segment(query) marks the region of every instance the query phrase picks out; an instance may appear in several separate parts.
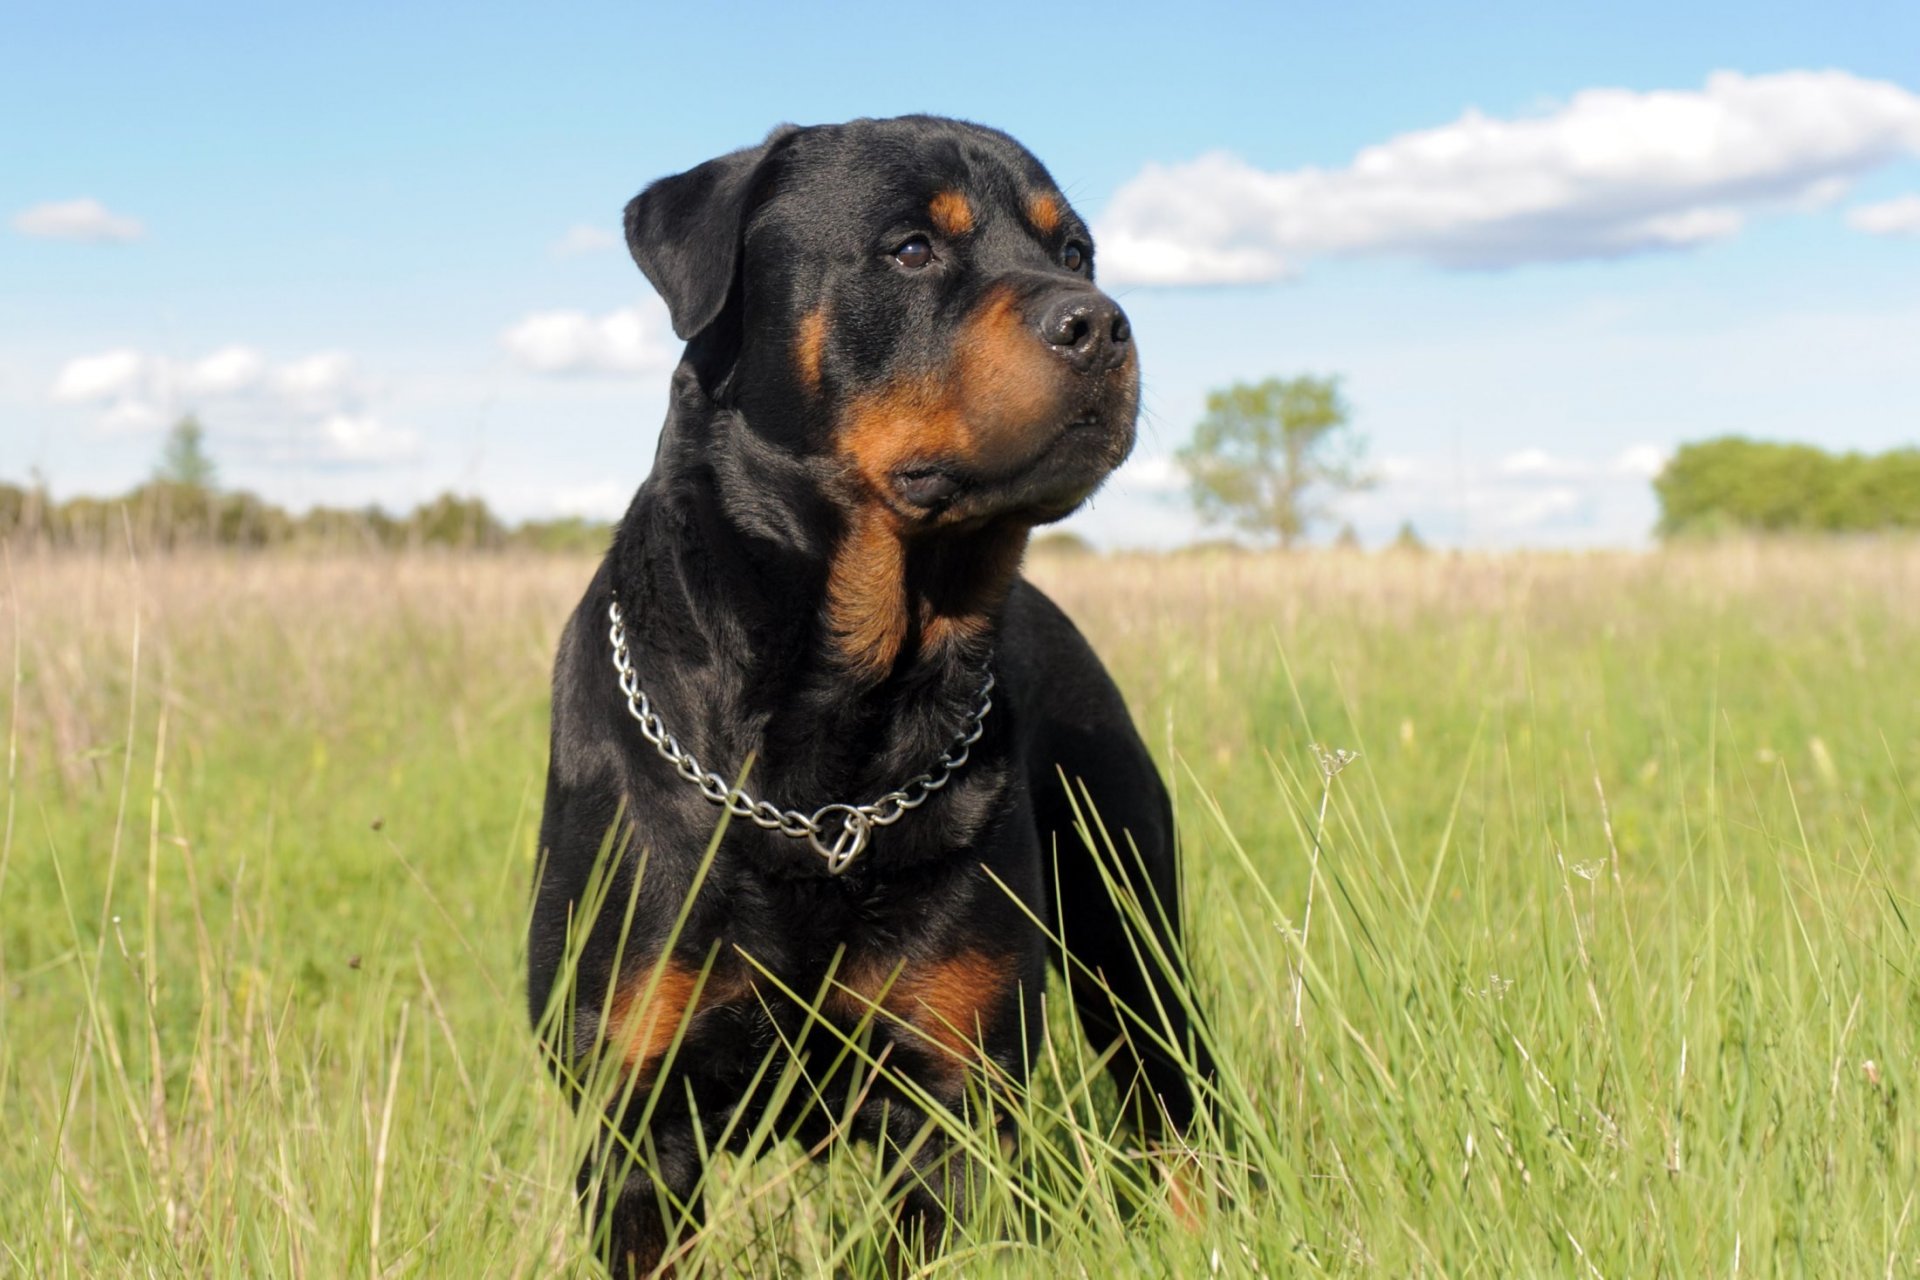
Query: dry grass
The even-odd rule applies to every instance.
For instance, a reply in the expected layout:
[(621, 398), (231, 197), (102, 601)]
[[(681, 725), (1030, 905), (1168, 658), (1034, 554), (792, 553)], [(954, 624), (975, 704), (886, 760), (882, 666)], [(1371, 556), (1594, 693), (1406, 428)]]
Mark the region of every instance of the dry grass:
[[(1920, 843), (1909, 784), (1920, 765), (1920, 548), (1865, 544), (1714, 547), (1654, 556), (1058, 558), (1029, 566), (1107, 656), (1179, 795), (1201, 978), (1218, 1024), (1225, 1126), (1196, 1151), (1214, 1209), (1197, 1238), (1128, 1171), (1068, 1036), (1051, 1045), (1028, 1126), (1039, 1169), (998, 1168), (1000, 1206), (953, 1257), (967, 1274), (1387, 1272), (1397, 1274), (1903, 1273), (1914, 1268), (1920, 1140), (1904, 1109), (1920, 1069), (1920, 998), (1913, 985)], [(577, 557), (14, 557), (0, 594), (8, 762), (0, 905), (0, 1260), (30, 1275), (533, 1275), (579, 1266), (568, 1191), (579, 1136), (531, 1053), (520, 997), (520, 934), (545, 749), (545, 686), (554, 634), (592, 568)], [(807, 1171), (785, 1154), (721, 1176), (710, 1240), (691, 1261), (711, 1274), (869, 1274), (880, 1267), (885, 1206), (876, 1171), (856, 1158)], [(1336, 780), (1321, 775), (1313, 743), (1363, 752)]]

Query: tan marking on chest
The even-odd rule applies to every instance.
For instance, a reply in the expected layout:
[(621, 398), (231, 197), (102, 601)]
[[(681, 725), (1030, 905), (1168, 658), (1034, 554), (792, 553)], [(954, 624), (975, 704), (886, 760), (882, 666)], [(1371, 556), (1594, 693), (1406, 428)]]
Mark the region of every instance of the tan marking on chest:
[(1015, 967), (1011, 957), (971, 949), (940, 960), (898, 971), (877, 961), (857, 960), (849, 965), (826, 1002), (827, 1011), (856, 1018), (875, 1016), (878, 1023), (905, 1027), (900, 1041), (927, 1051), (940, 1083), (950, 1088), (959, 1086), (968, 1067), (982, 1057), (980, 1046), (996, 1022), (1010, 990)]
[[(920, 465), (954, 464), (974, 473), (1001, 474), (1018, 469), (1041, 449), (1067, 412), (1061, 362), (1051, 354), (1023, 318), (1015, 294), (999, 287), (984, 300), (956, 337), (946, 367), (892, 382), (852, 399), (842, 414), (836, 430), (836, 446), (862, 493), (828, 569), (829, 625), (835, 645), (853, 668), (878, 678), (892, 668), (910, 631), (905, 520), (887, 504), (896, 473)], [(1010, 586), (1026, 537), (1019, 536), (976, 548), (985, 554), (954, 558), (942, 577), (964, 586), (918, 617), (932, 644), (977, 633)], [(968, 602), (956, 609), (947, 605), (958, 598)]]
[(1029, 530), (1024, 526), (1010, 524), (995, 527), (968, 541), (959, 551), (972, 560), (967, 573), (953, 575), (959, 589), (943, 599), (930, 596), (920, 602), (920, 635), (923, 648), (934, 651), (971, 642), (986, 632), (993, 613), (1003, 605), (1019, 570), (1028, 542)]
[(827, 619), (834, 645), (852, 666), (876, 676), (884, 674), (897, 658), (905, 639), (909, 620), (905, 598), (905, 547), (888, 511), (870, 503), (857, 510), (852, 527), (835, 550), (829, 567)]
[(700, 973), (669, 957), (659, 964), (643, 967), (622, 979), (614, 994), (606, 1039), (628, 1070), (644, 1077), (652, 1073), (679, 1033), (697, 1013), (696, 1000), (712, 1000), (720, 994), (712, 977), (703, 985)]

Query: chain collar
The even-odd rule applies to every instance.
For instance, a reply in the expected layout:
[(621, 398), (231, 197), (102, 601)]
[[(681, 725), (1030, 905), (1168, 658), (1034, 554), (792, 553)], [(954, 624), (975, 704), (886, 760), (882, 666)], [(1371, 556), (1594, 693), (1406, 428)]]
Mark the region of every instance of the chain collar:
[(703, 767), (666, 729), (661, 717), (654, 711), (632, 665), (622, 611), (616, 600), (608, 606), (613, 663), (628, 710), (644, 737), (681, 777), (695, 785), (707, 800), (734, 815), (794, 839), (804, 839), (825, 862), (830, 875), (840, 875), (867, 846), (874, 828), (891, 825), (944, 787), (968, 761), (971, 748), (982, 736), (995, 682), (990, 668), (985, 674), (974, 708), (931, 772), (918, 775), (899, 788), (865, 804), (828, 803), (809, 814), (779, 808), (765, 800), (755, 801), (714, 772)]

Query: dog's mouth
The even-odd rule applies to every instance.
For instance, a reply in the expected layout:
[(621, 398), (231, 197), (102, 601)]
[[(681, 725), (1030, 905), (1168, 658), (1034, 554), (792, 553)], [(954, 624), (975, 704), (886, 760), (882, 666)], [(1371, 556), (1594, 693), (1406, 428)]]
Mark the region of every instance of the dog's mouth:
[(913, 461), (894, 470), (889, 477), (892, 499), (901, 513), (919, 522), (942, 525), (967, 523), (1013, 513), (1042, 523), (1063, 518), (1094, 492), (1131, 449), (1134, 431), (1130, 417), (1122, 424), (1095, 410), (1078, 414), (1055, 428), (1040, 448), (1010, 470), (969, 466), (966, 460), (944, 458)]
[(910, 506), (931, 512), (942, 509), (961, 493), (964, 487), (963, 481), (950, 467), (934, 464), (924, 464), (903, 468), (895, 472), (892, 478), (895, 495)]

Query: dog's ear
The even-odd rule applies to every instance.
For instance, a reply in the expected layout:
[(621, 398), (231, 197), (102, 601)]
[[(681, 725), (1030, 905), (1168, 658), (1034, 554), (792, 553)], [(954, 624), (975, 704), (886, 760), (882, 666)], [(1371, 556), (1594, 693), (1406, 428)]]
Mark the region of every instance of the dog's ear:
[(639, 267), (667, 305), (675, 333), (683, 340), (690, 340), (719, 316), (735, 286), (746, 215), (758, 176), (769, 156), (797, 129), (783, 124), (761, 144), (712, 159), (686, 172), (654, 181), (625, 207), (624, 225), (628, 247)]

